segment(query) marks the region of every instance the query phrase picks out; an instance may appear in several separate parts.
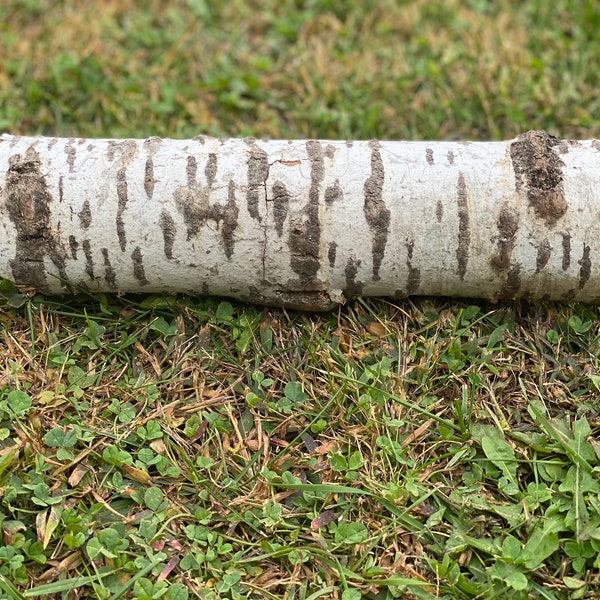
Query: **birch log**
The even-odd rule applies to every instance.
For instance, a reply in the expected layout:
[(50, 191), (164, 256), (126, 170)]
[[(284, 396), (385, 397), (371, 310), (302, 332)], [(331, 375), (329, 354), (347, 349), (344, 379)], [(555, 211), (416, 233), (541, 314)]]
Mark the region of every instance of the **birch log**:
[(325, 311), (354, 296), (442, 295), (499, 299), (523, 298), (591, 302), (600, 301), (600, 141), (563, 141), (540, 131), (531, 131), (507, 142), (427, 142), (267, 141), (215, 138), (114, 140), (1, 136), (0, 147), (0, 277), (50, 294), (76, 291), (167, 292), (220, 295), (258, 303)]

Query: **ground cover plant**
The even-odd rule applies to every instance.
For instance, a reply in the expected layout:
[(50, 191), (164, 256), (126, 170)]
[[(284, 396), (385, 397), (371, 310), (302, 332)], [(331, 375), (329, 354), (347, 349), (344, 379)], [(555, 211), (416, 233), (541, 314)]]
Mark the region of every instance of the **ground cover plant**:
[[(355, 301), (332, 314), (315, 315), (242, 305), (218, 298), (111, 296), (44, 297), (2, 282), (0, 318), (0, 591), (5, 598), (265, 598), (308, 599), (477, 598), (600, 598), (599, 365), (600, 327), (595, 306), (525, 303), (499, 304), (439, 298)], [(151, 136), (235, 135), (389, 139), (508, 138), (527, 129), (542, 128), (565, 137), (598, 137), (600, 16), (595, 2), (519, 2), (364, 2), (352, 9), (337, 0), (240, 2), (104, 0), (87, 6), (65, 0), (6, 0), (0, 7), (0, 127), (10, 133), (97, 136)]]

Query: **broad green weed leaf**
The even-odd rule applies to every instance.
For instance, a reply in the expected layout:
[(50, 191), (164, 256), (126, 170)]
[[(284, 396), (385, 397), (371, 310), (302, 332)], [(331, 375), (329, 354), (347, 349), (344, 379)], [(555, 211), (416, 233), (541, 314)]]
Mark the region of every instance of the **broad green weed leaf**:
[(518, 462), (517, 462), (513, 448), (507, 443), (500, 431), (496, 429), (492, 429), (490, 434), (482, 438), (481, 443), (482, 449), (486, 456), (495, 466), (499, 468), (508, 481), (512, 483), (516, 483), (516, 478)]
[(488, 567), (487, 572), (493, 579), (501, 581), (513, 589), (519, 591), (526, 590), (529, 586), (528, 580), (524, 573), (517, 566), (500, 561), (498, 561), (489, 568)]
[(298, 382), (290, 381), (285, 385), (284, 392), (285, 396), (293, 402), (298, 403), (302, 402), (307, 398), (303, 390), (302, 384)]
[(574, 422), (572, 426), (572, 432), (573, 438), (567, 441), (568, 446), (582, 459), (586, 461), (594, 461), (596, 457), (593, 447), (588, 440), (591, 434), (591, 428), (586, 418), (582, 417)]
[(184, 585), (180, 583), (174, 583), (169, 586), (166, 596), (165, 596), (167, 600), (188, 600), (189, 596), (188, 588)]
[(164, 494), (160, 488), (154, 487), (149, 487), (144, 494), (144, 501), (147, 507), (151, 510), (158, 510), (161, 506), (164, 500)]
[(335, 543), (342, 543), (351, 545), (360, 543), (366, 540), (368, 533), (366, 526), (362, 523), (356, 522), (343, 522), (338, 524), (335, 533)]
[(488, 350), (495, 348), (499, 341), (501, 341), (507, 328), (507, 324), (502, 324), (494, 329), (494, 330), (490, 335), (487, 345)]
[(74, 447), (77, 442), (77, 434), (73, 429), (66, 431), (60, 427), (56, 427), (45, 433), (44, 440), (47, 445), (51, 447), (68, 448)]
[(546, 559), (559, 549), (559, 541), (558, 532), (564, 529), (564, 525), (560, 517), (555, 517), (547, 520), (540, 526), (535, 527), (523, 549), (521, 560), (529, 570), (533, 570), (539, 568)]
[(23, 416), (32, 407), (32, 399), (27, 393), (22, 390), (13, 390), (8, 393), (7, 400), (8, 406), (16, 416)]

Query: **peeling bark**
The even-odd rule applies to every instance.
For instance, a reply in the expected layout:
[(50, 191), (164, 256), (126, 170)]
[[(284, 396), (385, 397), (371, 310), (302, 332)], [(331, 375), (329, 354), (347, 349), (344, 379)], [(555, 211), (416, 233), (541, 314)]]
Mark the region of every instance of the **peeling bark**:
[(405, 297), (413, 294), (481, 297), (494, 300), (517, 297), (590, 302), (600, 302), (600, 162), (599, 141), (563, 141), (536, 130), (506, 142), (474, 143), (448, 142), (355, 142), (220, 140), (200, 136), (191, 140), (94, 140), (4, 136), (0, 138), (0, 276), (47, 293), (61, 293), (82, 288), (90, 291), (211, 293), (249, 301), (312, 310), (329, 310), (350, 297), (361, 295)]

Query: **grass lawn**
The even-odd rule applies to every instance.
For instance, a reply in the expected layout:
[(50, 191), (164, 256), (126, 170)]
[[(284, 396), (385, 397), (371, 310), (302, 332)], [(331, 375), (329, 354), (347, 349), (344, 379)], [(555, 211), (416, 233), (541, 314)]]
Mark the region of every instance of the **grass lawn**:
[[(0, 293), (0, 598), (84, 599), (340, 599), (600, 598), (600, 325), (597, 307), (518, 302), (507, 304), (437, 298), (355, 301), (330, 314), (314, 315), (236, 304), (220, 298), (97, 295), (63, 298), (23, 295), (4, 281)], [(565, 137), (600, 138), (600, 9), (596, 1), (374, 0), (352, 3), (341, 0), (159, 0), (3, 0), (0, 5), (0, 130), (12, 133), (116, 137), (217, 135), (224, 136), (416, 139), (501, 139), (535, 128)]]

